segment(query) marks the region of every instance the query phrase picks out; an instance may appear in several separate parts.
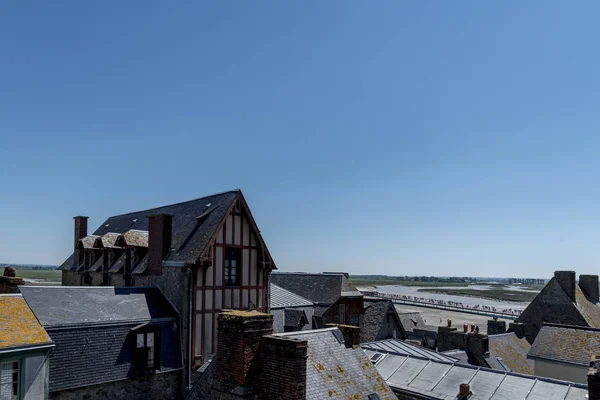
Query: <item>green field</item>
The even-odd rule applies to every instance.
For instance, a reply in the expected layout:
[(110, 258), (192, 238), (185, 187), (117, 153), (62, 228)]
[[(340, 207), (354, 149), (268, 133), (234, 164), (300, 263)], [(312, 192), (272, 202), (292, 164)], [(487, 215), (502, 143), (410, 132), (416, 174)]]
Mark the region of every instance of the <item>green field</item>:
[(16, 276), (26, 279), (35, 279), (37, 284), (60, 284), (61, 280), (61, 270), (47, 270), (49, 269), (42, 270), (18, 269), (16, 269)]

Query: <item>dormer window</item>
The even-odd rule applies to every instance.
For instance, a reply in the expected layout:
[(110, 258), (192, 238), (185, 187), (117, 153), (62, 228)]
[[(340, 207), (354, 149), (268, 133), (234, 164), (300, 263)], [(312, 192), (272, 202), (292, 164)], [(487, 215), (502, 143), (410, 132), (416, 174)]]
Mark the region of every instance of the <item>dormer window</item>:
[(133, 336), (133, 364), (135, 373), (138, 374), (150, 373), (160, 369), (160, 328), (153, 325), (145, 325), (132, 330)]
[(239, 280), (241, 264), (240, 248), (225, 248), (224, 273), (224, 282), (226, 286), (239, 286), (240, 284)]

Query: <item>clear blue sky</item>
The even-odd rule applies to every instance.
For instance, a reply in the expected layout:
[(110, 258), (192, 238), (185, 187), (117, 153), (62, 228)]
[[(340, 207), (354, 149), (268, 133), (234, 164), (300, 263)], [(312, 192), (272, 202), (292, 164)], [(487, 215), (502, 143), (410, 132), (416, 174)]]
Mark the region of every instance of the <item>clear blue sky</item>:
[(3, 2), (0, 17), (0, 262), (60, 264), (71, 252), (74, 214), (89, 215), (92, 229), (110, 215), (186, 200), (233, 188), (242, 188), (280, 270), (339, 270), (396, 275), (550, 276), (556, 268), (592, 273), (600, 268), (600, 103), (599, 2), (363, 1), (234, 1), (176, 3), (148, 0), (124, 2)]

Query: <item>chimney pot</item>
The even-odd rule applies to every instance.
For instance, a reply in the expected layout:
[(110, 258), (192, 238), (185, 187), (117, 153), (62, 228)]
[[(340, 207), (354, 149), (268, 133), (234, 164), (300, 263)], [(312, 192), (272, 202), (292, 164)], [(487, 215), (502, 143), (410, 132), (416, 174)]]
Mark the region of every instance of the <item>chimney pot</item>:
[(466, 323), (464, 323), (463, 327), (464, 333), (468, 332), (468, 324)]
[(471, 394), (470, 387), (470, 385), (468, 384), (460, 384), (459, 389), (459, 396), (466, 398)]
[(599, 279), (598, 275), (579, 275), (579, 286), (587, 296), (596, 301), (600, 300), (599, 299)]
[(450, 327), (452, 326), (452, 323), (451, 319), (447, 319), (447, 326)]
[(474, 332), (475, 330), (475, 324), (471, 324), (471, 332)]

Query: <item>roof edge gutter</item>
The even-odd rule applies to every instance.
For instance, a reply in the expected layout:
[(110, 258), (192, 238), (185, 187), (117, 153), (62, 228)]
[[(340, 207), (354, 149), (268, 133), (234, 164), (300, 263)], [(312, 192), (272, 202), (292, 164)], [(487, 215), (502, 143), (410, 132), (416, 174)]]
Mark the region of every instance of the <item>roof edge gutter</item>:
[(43, 345), (35, 345), (15, 346), (11, 347), (0, 350), (0, 355), (8, 353), (39, 350), (52, 348), (55, 347), (55, 343), (51, 342)]
[(188, 267), (188, 268), (194, 265), (196, 265), (195, 264), (187, 262), (167, 261), (163, 261), (162, 264), (163, 267)]

